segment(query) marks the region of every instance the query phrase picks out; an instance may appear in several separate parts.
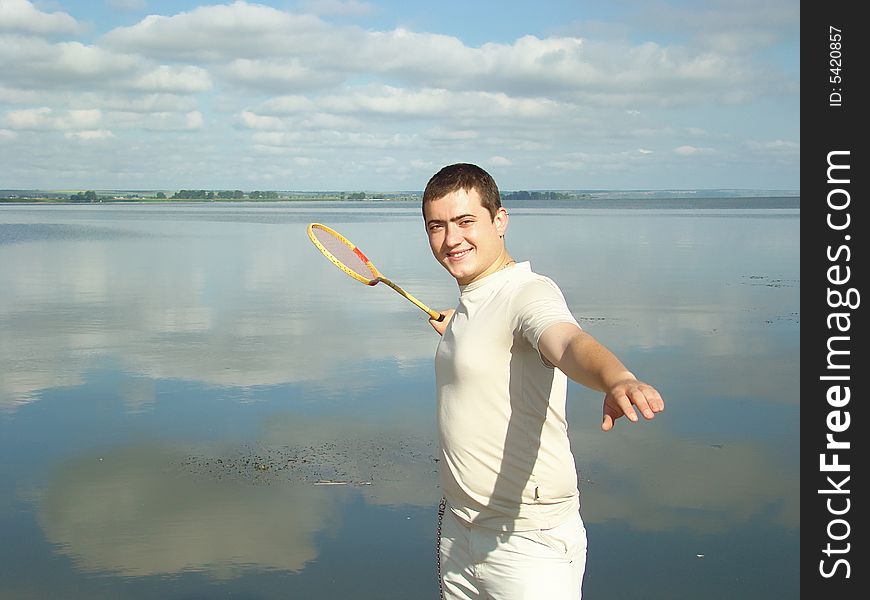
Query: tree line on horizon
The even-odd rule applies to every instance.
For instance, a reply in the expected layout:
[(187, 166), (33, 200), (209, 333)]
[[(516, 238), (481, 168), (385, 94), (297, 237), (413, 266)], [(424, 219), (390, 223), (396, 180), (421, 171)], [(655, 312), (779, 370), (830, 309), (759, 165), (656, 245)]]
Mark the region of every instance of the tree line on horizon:
[(577, 198), (577, 194), (570, 194), (562, 192), (548, 191), (531, 191), (521, 190), (512, 192), (502, 192), (500, 195), (503, 200), (560, 200)]
[[(218, 191), (206, 190), (179, 190), (168, 199), (200, 199), (204, 200), (223, 199), (250, 199), (255, 200), (278, 199), (279, 195), (274, 191), (252, 191), (246, 193), (240, 190), (222, 190)], [(69, 196), (69, 201), (75, 203), (92, 203), (118, 199), (114, 196), (100, 196), (93, 190), (87, 191), (74, 193)], [(166, 194), (161, 191), (152, 196), (156, 199), (167, 199)], [(122, 199), (135, 199), (143, 197), (127, 193)]]
[(253, 191), (246, 193), (241, 190), (223, 190), (219, 191), (203, 190), (180, 190), (172, 196), (172, 199), (246, 199), (276, 199), (279, 197), (277, 192), (273, 191)]
[[(246, 192), (239, 190), (200, 190), (179, 190), (169, 197), (162, 191), (155, 194), (153, 198), (160, 200), (168, 199), (173, 200), (273, 200), (280, 198), (279, 193), (275, 191), (256, 191)], [(500, 193), (502, 200), (561, 200), (577, 198), (577, 194), (553, 191), (534, 191), (520, 190)], [(90, 203), (115, 200), (120, 199), (113, 196), (100, 196), (93, 189), (88, 191), (75, 193), (69, 196), (70, 202), (79, 203)], [(376, 196), (369, 195), (364, 192), (354, 192), (339, 194), (340, 199), (361, 200)], [(129, 194), (122, 199), (137, 199), (142, 197)], [(579, 196), (586, 196), (589, 194), (582, 194)]]

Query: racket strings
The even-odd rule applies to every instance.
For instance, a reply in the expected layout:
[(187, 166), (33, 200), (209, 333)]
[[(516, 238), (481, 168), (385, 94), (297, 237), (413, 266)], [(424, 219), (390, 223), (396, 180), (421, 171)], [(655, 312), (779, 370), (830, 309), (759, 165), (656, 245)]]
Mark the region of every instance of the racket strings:
[(313, 233), (322, 246), (337, 260), (349, 269), (366, 279), (372, 279), (376, 276), (370, 268), (364, 255), (357, 249), (349, 247), (344, 241), (327, 231), (318, 228), (314, 228)]

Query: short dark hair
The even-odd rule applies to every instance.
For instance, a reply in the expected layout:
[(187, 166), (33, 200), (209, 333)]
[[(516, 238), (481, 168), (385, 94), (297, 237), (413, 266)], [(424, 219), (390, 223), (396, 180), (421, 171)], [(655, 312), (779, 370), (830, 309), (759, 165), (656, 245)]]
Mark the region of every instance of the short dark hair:
[(451, 193), (461, 190), (476, 190), (480, 196), (482, 206), (486, 208), (493, 220), (501, 205), (500, 194), (496, 183), (490, 174), (477, 165), (466, 163), (457, 163), (444, 167), (431, 177), (423, 193), (422, 206), (429, 202), (439, 199)]

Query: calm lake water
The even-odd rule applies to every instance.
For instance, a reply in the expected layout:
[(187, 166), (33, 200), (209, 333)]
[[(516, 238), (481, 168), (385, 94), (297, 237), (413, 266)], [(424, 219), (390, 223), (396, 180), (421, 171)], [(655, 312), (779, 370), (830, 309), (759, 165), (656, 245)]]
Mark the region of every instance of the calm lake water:
[[(292, 203), (250, 204), (0, 206), (0, 557), (0, 598), (122, 599), (259, 598), (436, 599), (435, 532), (439, 489), (435, 457), (433, 356), (438, 340), (422, 312), (385, 286), (366, 288), (327, 263), (308, 240), (304, 228), (312, 220), (333, 226), (359, 245), (385, 275), (434, 308), (452, 307), (458, 294), (455, 284), (429, 254), (418, 205), (402, 202)], [(601, 394), (571, 383), (568, 420), (579, 473), (589, 547), (584, 599), (775, 599), (799, 597), (799, 355), (800, 351), (799, 200), (775, 199), (523, 204), (512, 205), (508, 245), (513, 256), (559, 282), (578, 321), (664, 394), (668, 410), (654, 420), (600, 432)]]

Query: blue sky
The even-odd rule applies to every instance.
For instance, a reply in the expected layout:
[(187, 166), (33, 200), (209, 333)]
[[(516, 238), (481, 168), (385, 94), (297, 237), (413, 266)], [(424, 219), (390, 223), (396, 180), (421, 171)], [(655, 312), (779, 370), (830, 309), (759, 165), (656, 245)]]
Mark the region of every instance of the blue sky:
[(212, 3), (190, 0), (0, 0), (0, 188), (80, 189), (419, 190), (441, 165), (475, 161), (493, 174), (502, 189), (668, 189), (713, 188), (799, 190), (800, 126), (799, 2), (795, 0), (468, 2), (317, 0)]

